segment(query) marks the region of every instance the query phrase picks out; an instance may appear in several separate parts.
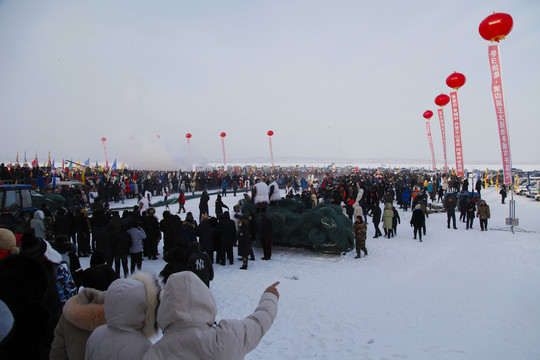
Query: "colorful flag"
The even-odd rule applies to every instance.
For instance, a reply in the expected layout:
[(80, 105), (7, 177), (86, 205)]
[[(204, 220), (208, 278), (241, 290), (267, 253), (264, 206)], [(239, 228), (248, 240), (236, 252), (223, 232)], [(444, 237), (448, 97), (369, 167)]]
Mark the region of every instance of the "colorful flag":
[(89, 166), (90, 164), (90, 159), (89, 158), (85, 161), (84, 166)]
[(111, 169), (115, 171), (117, 170), (117, 161), (115, 157), (115, 159)]
[(39, 165), (37, 154), (37, 152), (34, 160), (33, 160), (31, 164), (33, 168), (34, 167), (38, 167)]

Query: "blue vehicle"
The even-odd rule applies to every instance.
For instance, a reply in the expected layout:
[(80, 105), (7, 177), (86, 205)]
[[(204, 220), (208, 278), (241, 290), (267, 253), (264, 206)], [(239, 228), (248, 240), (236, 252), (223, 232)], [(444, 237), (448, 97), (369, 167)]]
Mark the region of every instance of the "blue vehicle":
[(10, 184), (12, 185), (0, 185), (0, 212), (3, 214), (8, 213), (12, 215), (16, 218), (20, 216), (22, 213), (29, 212), (33, 212), (37, 209), (33, 205), (31, 192), (33, 187), (30, 185)]

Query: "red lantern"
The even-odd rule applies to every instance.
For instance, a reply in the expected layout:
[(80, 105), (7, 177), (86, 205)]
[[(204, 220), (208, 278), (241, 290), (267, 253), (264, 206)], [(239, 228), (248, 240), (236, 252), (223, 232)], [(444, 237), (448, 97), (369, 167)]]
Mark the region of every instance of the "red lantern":
[(193, 136), (189, 133), (187, 133), (186, 136), (187, 139), (189, 139)]
[(448, 104), (450, 100), (449, 96), (445, 94), (439, 94), (435, 99), (435, 104), (442, 107)]
[(504, 39), (511, 31), (513, 27), (513, 21), (512, 17), (508, 14), (502, 13), (494, 13), (487, 17), (480, 23), (479, 28), (479, 32), (482, 37), (486, 40), (498, 42)]
[(107, 139), (104, 137), (102, 137), (101, 140), (103, 142), (105, 142)]
[(433, 112), (429, 110), (428, 110), (424, 112), (423, 117), (429, 120), (433, 116)]
[(273, 136), (274, 132), (271, 130), (270, 129), (267, 133), (268, 136)]
[(446, 82), (447, 85), (455, 90), (457, 90), (465, 84), (466, 80), (465, 76), (464, 75), (460, 73), (454, 72), (454, 73), (447, 77)]
[(225, 132), (221, 132), (220, 134), (221, 138), (225, 138), (226, 137), (226, 133)]

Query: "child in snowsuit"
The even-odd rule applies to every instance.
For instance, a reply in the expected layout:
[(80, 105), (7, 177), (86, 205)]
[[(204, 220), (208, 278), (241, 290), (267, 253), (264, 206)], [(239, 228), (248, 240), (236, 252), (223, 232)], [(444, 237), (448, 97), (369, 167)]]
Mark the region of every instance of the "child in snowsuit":
[(489, 207), (484, 200), (481, 200), (480, 204), (477, 211), (477, 216), (480, 220), (480, 223), (481, 231), (485, 231), (489, 230), (487, 228), (488, 220), (490, 217), (490, 209)]
[(353, 231), (355, 235), (355, 243), (357, 255), (355, 258), (361, 258), (361, 252), (362, 250), (366, 256), (368, 253), (365, 245), (367, 234), (366, 236), (367, 228), (367, 223), (363, 222), (362, 216), (357, 216), (353, 225)]

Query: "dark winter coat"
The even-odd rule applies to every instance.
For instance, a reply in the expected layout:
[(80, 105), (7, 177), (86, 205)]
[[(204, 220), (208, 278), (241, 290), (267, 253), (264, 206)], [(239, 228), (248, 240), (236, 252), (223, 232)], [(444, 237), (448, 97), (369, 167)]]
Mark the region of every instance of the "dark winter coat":
[(109, 221), (107, 225), (105, 230), (101, 230), (96, 233), (96, 248), (104, 253), (106, 261), (108, 262), (112, 261), (113, 257), (113, 250), (114, 244), (115, 234), (119, 232), (121, 228), (121, 219), (118, 217), (112, 217)]
[(392, 227), (395, 228), (396, 228), (398, 223), (400, 223), (400, 218), (399, 213), (394, 207), (393, 211), (394, 213), (394, 217), (392, 219)]
[(121, 230), (113, 234), (112, 243), (112, 253), (113, 257), (122, 256), (126, 256), (130, 254), (130, 248), (132, 241), (131, 237), (125, 230)]
[(459, 199), (459, 211), (462, 212), (462, 213), (467, 211), (469, 202), (469, 199), (467, 195), (461, 195)]
[(2, 343), (0, 350), (0, 359), (49, 359), (50, 346), (53, 340), (54, 329), (61, 314), (61, 306), (58, 313), (53, 313), (47, 303), (47, 294), (52, 292), (56, 297), (56, 302), (60, 305), (56, 289), (50, 289), (47, 271), (39, 261), (26, 255), (10, 255), (0, 260), (0, 300), (4, 302), (14, 317), (14, 326), (10, 334)]
[(81, 212), (75, 216), (75, 232), (78, 234), (90, 234), (90, 230), (91, 226), (89, 218), (84, 214)]
[(202, 251), (209, 253), (213, 251), (214, 247), (213, 242), (216, 235), (217, 230), (211, 226), (208, 220), (203, 220), (198, 227), (195, 234), (199, 237), (199, 242), (201, 246)]
[(228, 210), (229, 210), (228, 206), (224, 204), (221, 198), (222, 197), (218, 195), (218, 196), (215, 202), (215, 209), (216, 217), (220, 218), (219, 217), (223, 214), (223, 208), (225, 208)]
[(145, 231), (147, 236), (146, 241), (149, 245), (156, 244), (161, 238), (160, 224), (155, 216), (148, 215), (143, 218), (143, 227)]
[(255, 241), (256, 240), (257, 232), (257, 223), (255, 219), (254, 218), (250, 220), (248, 220), (248, 227), (251, 241)]
[(250, 255), (251, 250), (250, 239), (249, 226), (245, 223), (240, 223), (239, 225), (238, 236), (238, 256), (245, 258), (249, 257)]
[(475, 216), (476, 210), (476, 206), (474, 202), (472, 201), (470, 201), (467, 206), (467, 218), (469, 219), (473, 219)]
[(273, 234), (273, 226), (272, 221), (266, 216), (261, 219), (258, 229), (261, 239), (267, 238), (271, 238)]
[(377, 204), (373, 206), (372, 213), (372, 221), (377, 224), (380, 223), (381, 219), (381, 210), (378, 204)]
[(188, 270), (187, 265), (186, 255), (184, 249), (180, 248), (174, 248), (169, 252), (165, 258), (167, 263), (160, 273), (164, 284), (166, 283), (168, 279), (171, 274), (179, 272)]
[(200, 197), (199, 208), (201, 213), (208, 213), (208, 202), (210, 199), (210, 198), (206, 192), (205, 190)]
[(163, 233), (164, 247), (164, 251), (168, 251), (175, 247), (177, 242), (180, 237), (180, 230), (181, 222), (178, 216), (170, 215), (163, 218), (160, 222), (160, 229)]
[(62, 234), (70, 236), (74, 235), (74, 222), (72, 214), (64, 214), (61, 212), (56, 214), (55, 219), (54, 232), (55, 236), (62, 235)]
[(214, 273), (212, 263), (208, 255), (205, 253), (199, 251), (192, 254), (189, 258), (187, 262), (187, 268), (194, 273), (209, 287), (210, 281), (212, 281), (214, 277)]
[(191, 255), (191, 249), (193, 242), (197, 242), (196, 233), (196, 226), (197, 225), (192, 222), (188, 221), (183, 221), (182, 226), (181, 225), (179, 235), (180, 233), (180, 237), (186, 245), (187, 255)]
[(235, 220), (231, 220), (228, 212), (225, 212), (222, 217), (222, 219), (219, 223), (219, 245), (221, 249), (226, 249), (232, 247), (236, 241), (236, 225), (234, 221)]
[(447, 196), (443, 201), (443, 205), (446, 211), (449, 212), (454, 212), (457, 205), (457, 202), (454, 196)]
[(415, 209), (412, 214), (410, 224), (417, 228), (423, 227), (425, 224), (425, 216), (422, 210), (420, 209)]

